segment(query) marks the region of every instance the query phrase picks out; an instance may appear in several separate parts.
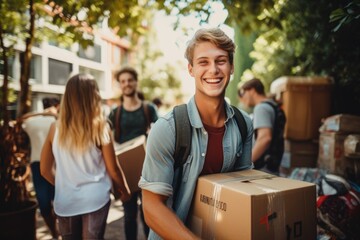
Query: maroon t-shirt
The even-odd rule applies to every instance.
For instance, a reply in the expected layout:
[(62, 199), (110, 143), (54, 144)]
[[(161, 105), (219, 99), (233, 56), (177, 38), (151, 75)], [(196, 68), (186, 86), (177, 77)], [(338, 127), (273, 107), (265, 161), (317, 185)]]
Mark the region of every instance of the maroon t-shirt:
[(208, 142), (207, 151), (206, 153), (204, 165), (202, 171), (200, 175), (212, 174), (213, 173), (218, 173), (221, 171), (223, 163), (223, 147), (222, 143), (225, 130), (225, 126), (219, 128), (215, 127), (212, 127), (204, 124), (204, 126), (208, 134)]

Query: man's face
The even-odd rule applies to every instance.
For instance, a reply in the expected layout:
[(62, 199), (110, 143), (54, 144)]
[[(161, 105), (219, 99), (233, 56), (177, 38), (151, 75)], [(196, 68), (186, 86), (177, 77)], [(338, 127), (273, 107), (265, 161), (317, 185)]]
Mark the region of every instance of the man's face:
[(137, 82), (135, 78), (134, 78), (132, 74), (125, 72), (118, 77), (118, 80), (123, 96), (133, 96), (136, 94), (137, 88)]
[(193, 65), (188, 64), (188, 69), (190, 74), (195, 80), (196, 89), (196, 93), (204, 96), (213, 97), (224, 97), (226, 88), (229, 82), (231, 75), (233, 71), (233, 65), (229, 61), (229, 57), (227, 52), (217, 47), (213, 44), (209, 42), (202, 42), (197, 45), (194, 50)]
[(253, 99), (252, 94), (253, 89), (246, 89), (248, 90), (243, 90), (241, 91), (241, 95), (239, 97), (241, 103), (245, 106), (249, 108), (254, 107), (254, 103)]

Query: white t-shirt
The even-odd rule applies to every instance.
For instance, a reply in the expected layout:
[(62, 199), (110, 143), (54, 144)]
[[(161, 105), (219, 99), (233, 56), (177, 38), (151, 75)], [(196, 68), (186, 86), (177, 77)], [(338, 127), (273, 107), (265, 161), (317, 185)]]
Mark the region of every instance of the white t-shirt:
[(26, 119), (25, 119), (22, 127), (26, 132), (29, 136), (31, 145), (31, 162), (40, 161), (41, 150), (48, 133), (51, 124), (56, 121), (56, 120), (54, 116), (45, 116), (39, 115), (37, 116), (30, 117)]

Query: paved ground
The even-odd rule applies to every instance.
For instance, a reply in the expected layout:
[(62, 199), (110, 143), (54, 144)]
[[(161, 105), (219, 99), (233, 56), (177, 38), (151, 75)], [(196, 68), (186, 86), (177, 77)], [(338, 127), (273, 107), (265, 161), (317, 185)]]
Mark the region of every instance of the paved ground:
[[(107, 225), (105, 235), (105, 240), (121, 240), (125, 239), (124, 222), (123, 218), (124, 214), (122, 205), (121, 201), (116, 201), (112, 200), (112, 202), (107, 221)], [(51, 236), (38, 210), (37, 213), (37, 240), (52, 240)], [(139, 225), (138, 234), (138, 240), (146, 240), (143, 230), (140, 218), (138, 215), (138, 227)]]

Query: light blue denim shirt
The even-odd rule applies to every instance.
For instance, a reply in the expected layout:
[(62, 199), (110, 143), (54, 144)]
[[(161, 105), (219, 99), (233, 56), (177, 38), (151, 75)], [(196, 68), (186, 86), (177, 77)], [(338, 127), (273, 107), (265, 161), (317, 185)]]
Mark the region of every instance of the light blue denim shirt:
[[(152, 127), (147, 140), (146, 154), (139, 186), (141, 188), (161, 195), (168, 196), (167, 207), (172, 208), (173, 186), (177, 186), (174, 180), (174, 160), (173, 156), (175, 148), (175, 126), (173, 113), (172, 111), (160, 118), (159, 118)], [(177, 216), (185, 223), (190, 208), (198, 177), (202, 170), (204, 164), (208, 141), (208, 136), (202, 122), (193, 96), (187, 104), (187, 109), (191, 125), (193, 127), (192, 134), (191, 150), (187, 160), (183, 167), (183, 174), (182, 181), (174, 208)], [(249, 169), (253, 167), (251, 159), (252, 140), (253, 130), (251, 119), (246, 112), (242, 111), (247, 125), (248, 133), (244, 148), (242, 142), (241, 135), (234, 116), (234, 111), (227, 102), (225, 108), (227, 116), (225, 123), (225, 132), (223, 142), (223, 146), (224, 158), (221, 172)], [(148, 239), (162, 239), (151, 230)]]

